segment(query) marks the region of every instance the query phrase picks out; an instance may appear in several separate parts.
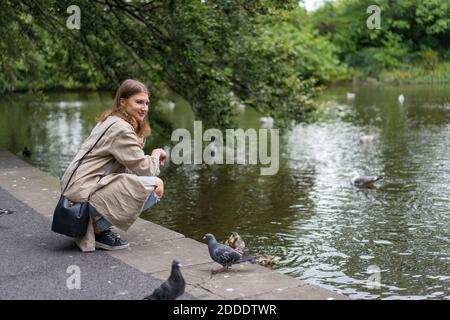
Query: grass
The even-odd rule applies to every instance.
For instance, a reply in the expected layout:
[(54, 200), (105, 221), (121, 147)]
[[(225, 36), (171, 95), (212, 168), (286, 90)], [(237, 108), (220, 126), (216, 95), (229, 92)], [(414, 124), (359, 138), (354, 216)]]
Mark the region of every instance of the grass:
[(381, 73), (380, 80), (381, 82), (407, 84), (441, 83), (450, 83), (450, 62), (441, 62), (432, 69), (426, 68), (423, 64), (417, 65), (404, 65), (390, 71), (385, 71)]

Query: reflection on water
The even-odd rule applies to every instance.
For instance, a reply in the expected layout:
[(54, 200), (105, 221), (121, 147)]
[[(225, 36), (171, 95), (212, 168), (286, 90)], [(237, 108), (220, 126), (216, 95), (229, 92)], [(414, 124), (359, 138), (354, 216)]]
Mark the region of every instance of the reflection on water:
[[(250, 253), (261, 252), (279, 257), (277, 269), (280, 271), (356, 298), (408, 299), (450, 299), (450, 218), (448, 213), (450, 206), (450, 153), (446, 146), (450, 135), (450, 94), (445, 86), (412, 86), (408, 87), (340, 87), (327, 90), (319, 100), (321, 107), (319, 121), (313, 124), (299, 124), (281, 136), (280, 169), (276, 176), (260, 176), (260, 167), (245, 165), (170, 165), (162, 170), (166, 191), (164, 200), (154, 209), (144, 213), (144, 217), (200, 241), (206, 232), (214, 233), (218, 239), (225, 240), (231, 231), (237, 230), (243, 237)], [(96, 116), (107, 107), (111, 100), (109, 96), (97, 94), (55, 94), (45, 103), (33, 102), (30, 96), (22, 96), (0, 101), (0, 146), (20, 155), (23, 146), (30, 146), (34, 153), (28, 161), (56, 176), (60, 175), (94, 125)], [(188, 106), (179, 97), (173, 97), (173, 103), (162, 102), (157, 106), (174, 125), (192, 130), (193, 118)], [(350, 185), (350, 178), (355, 171), (360, 174), (383, 175), (385, 179), (372, 188), (358, 189)], [(248, 108), (239, 110), (240, 127), (259, 127), (259, 115)], [(171, 143), (159, 135), (157, 126), (146, 147), (146, 151)], [(372, 269), (379, 270), (380, 287), (371, 287), (368, 282)], [(358, 139), (362, 133), (374, 135), (374, 142), (361, 144)], [(355, 92), (355, 99), (347, 100), (347, 92)], [(398, 96), (402, 93), (406, 101), (399, 105)]]

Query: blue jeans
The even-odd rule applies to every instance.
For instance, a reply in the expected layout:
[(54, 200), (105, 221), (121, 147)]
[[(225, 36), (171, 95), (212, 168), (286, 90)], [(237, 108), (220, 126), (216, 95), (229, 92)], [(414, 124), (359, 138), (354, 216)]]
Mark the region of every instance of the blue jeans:
[[(112, 226), (112, 224), (99, 214), (95, 208), (91, 205), (89, 205), (89, 210), (90, 215), (94, 220), (97, 219), (96, 222), (96, 226), (102, 231), (109, 230)], [(144, 205), (143, 210), (144, 211), (152, 207), (152, 206), (160, 201), (160, 199), (157, 194), (153, 191), (150, 195), (146, 201)], [(138, 176), (139, 179), (148, 183), (152, 185), (157, 186), (156, 179), (158, 177), (150, 176)]]

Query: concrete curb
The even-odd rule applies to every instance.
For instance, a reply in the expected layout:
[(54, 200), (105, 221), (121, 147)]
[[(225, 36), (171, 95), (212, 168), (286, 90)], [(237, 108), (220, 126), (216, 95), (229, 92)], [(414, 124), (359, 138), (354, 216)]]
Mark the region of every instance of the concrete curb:
[[(248, 299), (257, 300), (262, 299), (287, 300), (318, 299), (322, 300), (341, 299), (349, 299), (345, 296), (317, 286), (310, 285), (305, 282), (258, 265), (245, 264), (233, 266), (231, 272), (212, 275), (210, 271), (220, 266), (210, 260), (206, 244), (187, 238), (183, 235), (148, 221), (139, 218), (124, 236), (130, 243), (130, 249), (107, 253), (128, 265), (140, 271), (159, 279), (166, 279), (170, 272), (170, 264), (173, 258), (178, 258), (183, 265), (182, 271), (187, 283), (186, 292), (199, 299)], [(50, 220), (60, 194), (59, 180), (33, 167), (7, 151), (0, 150), (0, 187), (7, 191), (20, 201), (25, 203), (36, 211)]]

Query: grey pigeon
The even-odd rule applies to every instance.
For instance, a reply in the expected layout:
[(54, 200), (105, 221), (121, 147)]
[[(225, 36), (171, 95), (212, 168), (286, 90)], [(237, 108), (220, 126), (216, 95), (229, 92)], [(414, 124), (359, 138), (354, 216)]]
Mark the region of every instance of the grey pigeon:
[(254, 258), (247, 256), (243, 256), (242, 254), (228, 246), (217, 242), (217, 241), (213, 234), (207, 233), (203, 239), (208, 241), (208, 248), (210, 256), (214, 261), (222, 265), (223, 268), (218, 270), (214, 270), (211, 272), (215, 273), (223, 271), (227, 271), (229, 267), (234, 264), (246, 262), (254, 263)]
[(181, 264), (177, 260), (173, 260), (171, 269), (171, 273), (168, 279), (164, 282), (157, 288), (153, 292), (151, 295), (145, 297), (143, 300), (174, 300), (183, 294), (185, 289), (185, 281), (181, 273), (180, 268)]
[(378, 181), (383, 179), (383, 177), (381, 176), (355, 176), (351, 179), (351, 183), (356, 186), (368, 186), (373, 184)]
[(15, 212), (16, 211), (8, 210), (9, 209), (4, 209), (0, 208), (0, 216), (4, 214), (10, 215), (11, 214)]

